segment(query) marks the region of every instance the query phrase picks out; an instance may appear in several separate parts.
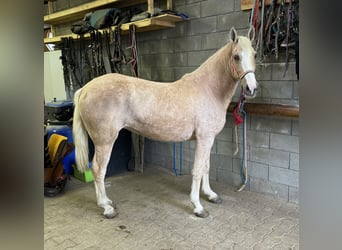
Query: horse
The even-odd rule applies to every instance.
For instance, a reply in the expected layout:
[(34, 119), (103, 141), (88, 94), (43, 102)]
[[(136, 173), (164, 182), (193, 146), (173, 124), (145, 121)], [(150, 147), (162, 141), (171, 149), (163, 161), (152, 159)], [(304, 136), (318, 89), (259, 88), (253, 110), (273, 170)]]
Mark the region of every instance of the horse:
[(218, 50), (196, 69), (192, 72), (184, 75), (177, 81), (166, 83), (152, 81), (115, 73), (109, 73), (95, 78), (74, 93), (73, 137), (75, 146), (76, 164), (79, 171), (83, 172), (89, 168), (88, 154), (88, 135), (94, 143), (94, 155), (92, 161), (92, 170), (97, 201), (97, 205), (104, 209), (103, 215), (107, 218), (114, 218), (117, 214), (116, 207), (106, 194), (104, 179), (112, 148), (120, 130), (124, 128), (132, 132), (154, 140), (161, 141), (177, 142), (189, 140), (196, 140), (190, 199), (194, 207), (193, 213), (198, 217), (205, 218), (210, 214), (201, 204), (199, 198), (201, 181), (202, 183), (202, 190), (210, 202), (221, 203), (222, 199), (212, 190), (209, 183), (210, 153), (215, 137), (223, 128), (226, 121), (226, 114), (228, 106), (238, 86), (241, 85), (243, 95), (250, 98), (254, 98), (258, 85), (254, 74), (256, 53), (252, 45), (255, 34), (254, 28), (250, 26), (247, 36), (239, 36), (233, 26), (229, 32), (229, 38), (227, 44)]

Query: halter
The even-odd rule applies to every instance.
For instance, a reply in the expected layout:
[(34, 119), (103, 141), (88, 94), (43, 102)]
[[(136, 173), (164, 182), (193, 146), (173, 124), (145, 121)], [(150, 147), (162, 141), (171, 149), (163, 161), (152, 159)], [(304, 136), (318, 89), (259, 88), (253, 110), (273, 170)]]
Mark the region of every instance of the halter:
[(234, 62), (232, 61), (234, 60), (233, 57), (231, 57), (229, 62), (230, 66), (231, 70), (232, 68), (233, 77), (240, 80), (238, 81), (240, 81), (249, 73), (254, 73), (254, 71), (252, 70), (248, 70), (244, 72), (240, 73), (238, 71), (235, 66)]

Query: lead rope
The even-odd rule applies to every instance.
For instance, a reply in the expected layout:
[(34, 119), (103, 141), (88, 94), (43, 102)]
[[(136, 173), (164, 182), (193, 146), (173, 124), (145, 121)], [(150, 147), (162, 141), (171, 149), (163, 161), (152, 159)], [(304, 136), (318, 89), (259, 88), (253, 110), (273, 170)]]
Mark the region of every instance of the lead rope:
[(243, 190), (245, 187), (247, 183), (248, 178), (247, 167), (248, 169), (247, 162), (247, 146), (246, 127), (246, 121), (247, 117), (246, 113), (242, 107), (242, 111), (244, 115), (243, 122), (243, 137), (242, 135), (243, 147), (242, 158), (241, 175), (242, 182), (243, 182), (241, 186), (237, 191), (239, 192)]
[(261, 17), (259, 33), (258, 35), (257, 50), (259, 53), (259, 60), (262, 61), (263, 59), (264, 54), (263, 50), (263, 46), (264, 28), (264, 16), (265, 0), (262, 0), (261, 5)]
[(173, 170), (175, 174), (175, 176), (182, 176), (182, 142), (180, 142), (179, 147), (179, 175), (177, 172), (177, 168), (176, 164), (177, 158), (176, 153), (177, 155), (176, 146), (176, 142), (173, 142)]
[(243, 94), (243, 90), (241, 90), (241, 93), (238, 104), (234, 110), (233, 113), (234, 118), (235, 122), (235, 126), (236, 148), (233, 156), (237, 155), (238, 151), (238, 135), (237, 126), (241, 124), (242, 122), (243, 129), (242, 142), (243, 146), (242, 151), (242, 162), (241, 171), (240, 176), (241, 174), (242, 183), (241, 187), (237, 190), (238, 192), (242, 191), (245, 187), (247, 183), (248, 178), (247, 167), (247, 156), (246, 158), (247, 151), (247, 147), (246, 126), (246, 122), (247, 116), (244, 107), (245, 98)]

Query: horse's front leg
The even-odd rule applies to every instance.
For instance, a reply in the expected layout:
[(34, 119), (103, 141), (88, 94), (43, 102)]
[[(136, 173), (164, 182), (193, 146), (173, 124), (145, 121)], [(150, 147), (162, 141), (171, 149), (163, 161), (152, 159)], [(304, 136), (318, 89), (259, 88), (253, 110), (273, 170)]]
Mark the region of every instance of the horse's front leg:
[(106, 174), (107, 165), (109, 161), (112, 148), (112, 145), (107, 145), (105, 146), (95, 146), (95, 152), (93, 160), (92, 171), (93, 172), (95, 189), (97, 200), (97, 205), (104, 209), (103, 215), (107, 218), (114, 218), (117, 214), (112, 205), (112, 202), (107, 196), (104, 183), (105, 174)]
[(206, 162), (210, 155), (210, 151), (214, 140), (214, 138), (210, 138), (200, 139), (198, 137), (197, 141), (195, 154), (194, 165), (192, 173), (193, 177), (192, 178), (192, 184), (190, 196), (191, 201), (195, 208), (194, 209), (194, 213), (196, 216), (204, 218), (208, 216), (210, 214), (203, 207), (200, 202), (199, 199), (200, 186), (206, 164)]
[(210, 202), (218, 204), (222, 203), (222, 199), (211, 189), (209, 182), (210, 161), (210, 153), (209, 156), (206, 160), (206, 164), (204, 169), (202, 181), (202, 189), (204, 193), (205, 194), (207, 195)]

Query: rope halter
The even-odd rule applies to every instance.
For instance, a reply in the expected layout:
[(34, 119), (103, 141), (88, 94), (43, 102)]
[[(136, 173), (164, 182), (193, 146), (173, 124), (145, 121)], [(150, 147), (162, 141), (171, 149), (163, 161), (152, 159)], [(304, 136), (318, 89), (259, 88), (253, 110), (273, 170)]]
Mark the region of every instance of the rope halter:
[(239, 72), (236, 68), (235, 63), (234, 65), (234, 60), (233, 56), (231, 56), (229, 61), (230, 67), (232, 71), (232, 73), (234, 78), (239, 80), (239, 82), (249, 73), (254, 73), (254, 70), (247, 70), (244, 72), (239, 73)]

